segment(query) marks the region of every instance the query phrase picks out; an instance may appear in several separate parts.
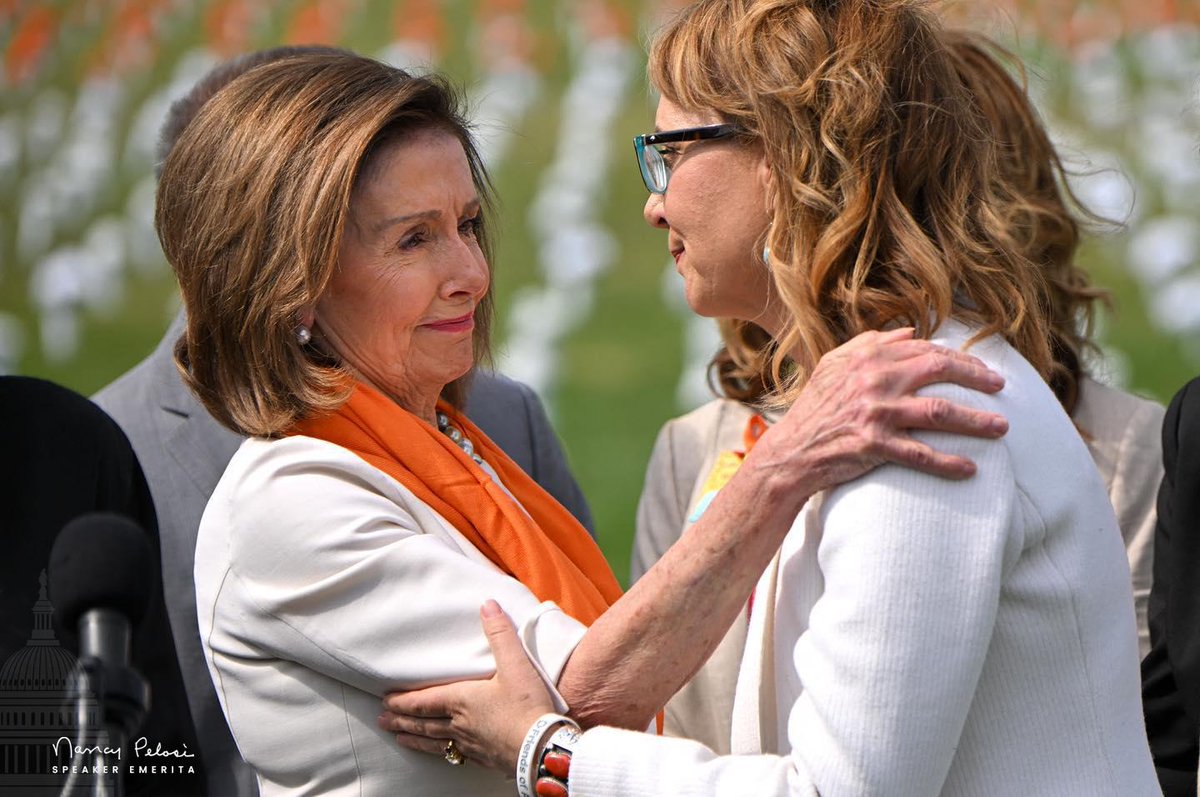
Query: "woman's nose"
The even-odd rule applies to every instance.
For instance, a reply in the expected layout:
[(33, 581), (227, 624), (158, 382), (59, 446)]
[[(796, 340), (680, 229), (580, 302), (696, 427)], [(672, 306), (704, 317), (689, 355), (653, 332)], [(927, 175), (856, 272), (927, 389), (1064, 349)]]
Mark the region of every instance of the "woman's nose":
[(643, 214), (646, 221), (650, 226), (664, 229), (668, 227), (663, 207), (664, 195), (651, 193), (648, 198), (644, 207)]
[(488, 289), (490, 282), (490, 269), (481, 251), (476, 247), (464, 247), (456, 255), (443, 286), (445, 293), (452, 296), (457, 293), (467, 293), (473, 296), (482, 296)]

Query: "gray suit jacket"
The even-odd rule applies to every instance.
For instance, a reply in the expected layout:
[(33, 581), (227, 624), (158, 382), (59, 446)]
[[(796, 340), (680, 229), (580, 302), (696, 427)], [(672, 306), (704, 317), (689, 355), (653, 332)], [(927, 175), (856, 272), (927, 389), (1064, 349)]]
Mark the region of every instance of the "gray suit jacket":
[[(199, 523), (209, 497), (242, 438), (216, 423), (184, 385), (173, 362), (173, 346), (183, 329), (184, 318), (179, 314), (155, 350), (146, 359), (98, 393), (93, 399), (120, 424), (133, 446), (147, 477), (158, 516), (161, 543), (164, 593), (211, 794), (228, 795), (257, 795), (255, 775), (241, 759), (224, 718), (204, 660), (198, 631), (193, 580), (194, 551)], [(565, 455), (536, 394), (528, 386), (498, 375), (478, 373), (466, 402), (471, 419), (519, 465), (592, 531), (592, 519), (586, 502), (567, 465)]]

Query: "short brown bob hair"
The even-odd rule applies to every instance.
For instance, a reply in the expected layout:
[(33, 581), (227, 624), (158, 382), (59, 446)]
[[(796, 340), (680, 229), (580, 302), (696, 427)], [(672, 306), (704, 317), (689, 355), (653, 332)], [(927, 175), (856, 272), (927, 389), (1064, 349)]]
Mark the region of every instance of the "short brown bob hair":
[[(297, 55), (253, 68), (218, 92), (186, 128), (164, 163), (157, 193), (156, 230), (180, 284), (188, 322), (175, 354), (185, 381), (216, 420), (243, 436), (277, 436), (299, 420), (333, 411), (347, 399), (354, 383), (347, 369), (314, 343), (302, 347), (297, 338), (298, 315), (316, 304), (334, 272), (354, 188), (384, 146), (433, 128), (454, 135), (463, 145), (486, 217), (478, 238), (490, 269), (492, 250), (486, 221), (492, 207), (492, 189), (455, 92), (438, 76), (418, 76), (365, 57), (339, 51)], [(475, 361), (488, 357), (492, 301), (488, 293), (475, 309)], [(449, 384), (442, 395), (457, 406), (464, 395), (464, 379)]]

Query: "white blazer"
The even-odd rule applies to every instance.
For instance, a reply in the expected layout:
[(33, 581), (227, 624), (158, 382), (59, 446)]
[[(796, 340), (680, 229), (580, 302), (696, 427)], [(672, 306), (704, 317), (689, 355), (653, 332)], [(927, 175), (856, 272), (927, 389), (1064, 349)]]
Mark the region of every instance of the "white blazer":
[(501, 572), (450, 525), (396, 481), (338, 445), (302, 436), (277, 440), (247, 439), (233, 456), (204, 513), (196, 549), (195, 579), (199, 629), (211, 675), (238, 748), (257, 772), (262, 795), (510, 795), (513, 787), (503, 775), (474, 766), (452, 767), (440, 758), (405, 750), (375, 724), (386, 692), (491, 675), (495, 666), (480, 624), (479, 607), (487, 598), (497, 599), (514, 621), (530, 655), (552, 688), (585, 627), (551, 603), (541, 603), (519, 582)]
[[(904, 795), (1140, 797), (1159, 793), (1142, 722), (1133, 600), (1122, 541), (1101, 480), (1084, 444), (1044, 381), (1016, 351), (996, 337), (970, 350), (1007, 378), (1004, 390), (994, 397), (940, 384), (921, 392), (1001, 413), (1010, 420), (1010, 432), (999, 442), (922, 433), (937, 448), (967, 455), (979, 465), (976, 477), (955, 483), (890, 465), (808, 501), (758, 588), (733, 713), (732, 756), (718, 757), (698, 743), (599, 728), (584, 735), (571, 768), (572, 795)], [(935, 341), (959, 349), (972, 331), (953, 321), (944, 323)]]

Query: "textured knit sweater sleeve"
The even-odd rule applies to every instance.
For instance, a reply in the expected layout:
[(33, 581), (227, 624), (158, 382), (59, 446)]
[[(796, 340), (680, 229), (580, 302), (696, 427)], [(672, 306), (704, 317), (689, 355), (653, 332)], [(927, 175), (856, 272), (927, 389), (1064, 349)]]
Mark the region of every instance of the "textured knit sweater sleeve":
[[(776, 680), (799, 679), (799, 700), (779, 709), (786, 722), (785, 755), (718, 757), (698, 744), (599, 728), (584, 735), (572, 768), (572, 795), (745, 795), (938, 795), (949, 770), (993, 634), (1003, 575), (1019, 556), (1027, 533), (1036, 528), (1014, 482), (1011, 459), (1004, 443), (928, 434), (922, 437), (940, 450), (966, 454), (979, 465), (976, 477), (955, 483), (895, 467), (884, 467), (829, 494), (822, 505), (802, 512), (785, 545), (775, 623), (808, 623), (792, 648), (776, 655)], [(790, 573), (788, 547), (816, 546), (819, 573)], [(789, 617), (789, 589), (821, 589), (821, 596), (806, 617)], [(931, 391), (961, 403), (980, 404), (980, 396), (940, 385)]]

